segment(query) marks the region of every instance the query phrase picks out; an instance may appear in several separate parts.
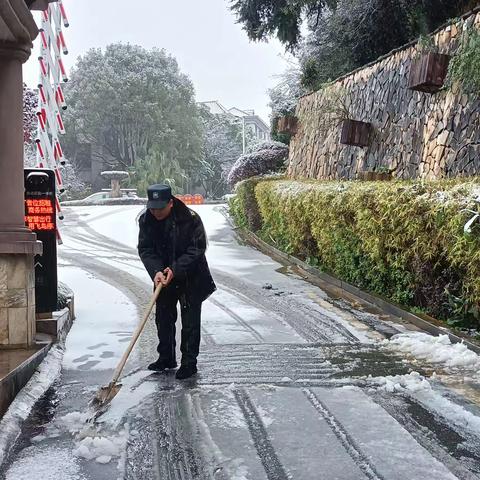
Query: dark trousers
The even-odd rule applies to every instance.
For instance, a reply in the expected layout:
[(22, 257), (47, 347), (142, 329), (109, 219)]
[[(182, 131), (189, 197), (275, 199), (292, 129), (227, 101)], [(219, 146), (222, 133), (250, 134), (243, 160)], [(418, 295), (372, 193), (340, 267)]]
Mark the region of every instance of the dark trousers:
[[(158, 300), (156, 306), (156, 324), (158, 333), (159, 343), (157, 349), (160, 359), (167, 361), (171, 361), (176, 360), (176, 331), (177, 309), (178, 298), (173, 298), (169, 299), (164, 297)], [(181, 318), (182, 322), (181, 341), (182, 364), (187, 365), (196, 365), (199, 352), (201, 332), (201, 303), (197, 304), (189, 304), (181, 306)]]

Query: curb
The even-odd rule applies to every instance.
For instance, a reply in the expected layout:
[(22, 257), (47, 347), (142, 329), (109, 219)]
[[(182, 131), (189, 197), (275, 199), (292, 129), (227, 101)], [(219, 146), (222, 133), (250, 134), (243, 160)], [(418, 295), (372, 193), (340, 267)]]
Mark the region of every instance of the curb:
[(45, 344), (35, 353), (11, 371), (10, 373), (0, 380), (0, 420), (22, 388), (26, 385), (48, 353), (52, 345), (52, 342)]
[[(285, 253), (268, 244), (262, 240), (255, 234), (243, 228), (233, 227), (245, 241), (276, 260), (285, 265), (294, 265), (300, 268), (306, 275), (312, 279), (321, 281), (340, 289), (361, 300), (377, 307), (386, 313), (400, 318), (435, 336), (443, 335), (447, 335), (452, 343), (464, 343), (467, 348), (480, 355), (480, 346), (470, 341), (468, 338), (453, 332), (446, 327), (439, 321), (430, 317), (426, 319), (407, 311), (400, 306), (389, 301), (375, 294), (364, 291), (352, 285), (309, 265), (303, 261), (295, 257)], [(231, 219), (227, 218), (230, 224), (232, 224)]]

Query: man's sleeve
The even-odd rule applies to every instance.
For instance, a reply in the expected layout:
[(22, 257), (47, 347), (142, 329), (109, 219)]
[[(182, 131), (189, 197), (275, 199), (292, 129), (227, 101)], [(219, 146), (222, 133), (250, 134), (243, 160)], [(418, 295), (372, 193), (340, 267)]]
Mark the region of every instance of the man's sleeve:
[(194, 214), (194, 230), (189, 245), (184, 254), (179, 257), (173, 264), (171, 268), (174, 274), (174, 278), (181, 280), (186, 276), (188, 272), (192, 270), (205, 253), (207, 245), (206, 236), (202, 221), (198, 215)]
[(155, 254), (154, 243), (152, 236), (148, 235), (143, 218), (139, 222), (139, 231), (138, 250), (140, 258), (153, 281), (157, 272), (165, 270), (165, 268), (159, 255)]

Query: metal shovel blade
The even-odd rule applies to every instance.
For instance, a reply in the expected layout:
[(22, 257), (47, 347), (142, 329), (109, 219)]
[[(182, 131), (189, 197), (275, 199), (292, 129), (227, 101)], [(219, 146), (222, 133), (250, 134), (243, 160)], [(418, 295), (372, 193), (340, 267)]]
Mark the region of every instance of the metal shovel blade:
[(100, 407), (104, 406), (109, 403), (110, 403), (112, 399), (116, 396), (122, 387), (122, 383), (110, 383), (109, 385), (101, 388), (96, 394), (93, 400), (93, 405)]

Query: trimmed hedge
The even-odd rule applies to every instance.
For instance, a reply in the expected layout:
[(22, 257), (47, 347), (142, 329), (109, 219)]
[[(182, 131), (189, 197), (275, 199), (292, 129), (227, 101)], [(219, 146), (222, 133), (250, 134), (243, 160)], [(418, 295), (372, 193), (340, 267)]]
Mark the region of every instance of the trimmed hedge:
[(462, 182), (453, 180), (432, 182), (338, 182), (297, 181), (253, 178), (237, 185), (237, 195), (231, 202), (231, 212), (238, 225), (254, 231), (266, 241), (362, 289), (377, 293), (403, 305), (448, 321), (451, 325), (467, 328), (479, 328), (480, 284), (480, 223), (475, 223), (471, 234), (464, 233), (464, 225), (472, 215), (461, 211), (466, 208), (477, 210), (478, 204), (473, 200), (480, 196), (480, 184), (478, 179)]

